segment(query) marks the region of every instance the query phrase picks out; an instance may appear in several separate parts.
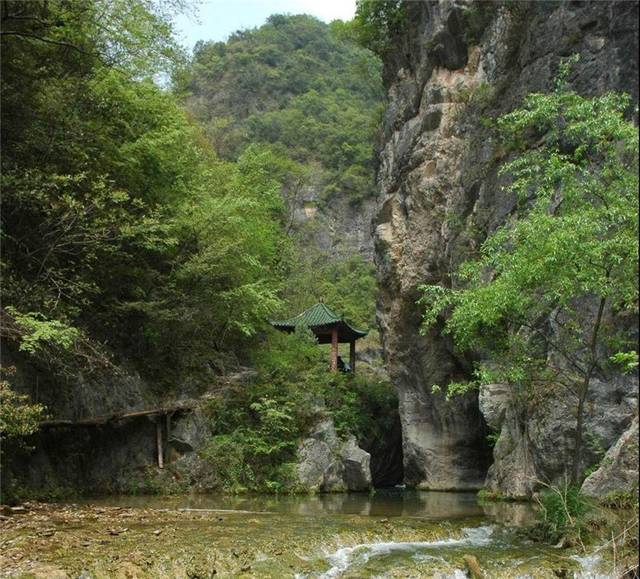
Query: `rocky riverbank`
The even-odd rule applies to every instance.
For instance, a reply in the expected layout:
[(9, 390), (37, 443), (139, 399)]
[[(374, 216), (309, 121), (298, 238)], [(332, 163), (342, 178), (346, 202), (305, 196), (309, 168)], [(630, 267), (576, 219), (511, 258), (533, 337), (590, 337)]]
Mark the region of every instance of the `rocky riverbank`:
[(527, 528), (537, 520), (533, 505), (521, 503), (481, 503), (470, 493), (393, 492), (374, 495), (324, 495), (312, 497), (225, 497), (218, 495), (197, 495), (168, 498), (140, 497), (98, 499), (82, 504), (56, 504), (28, 503), (13, 509), (5, 508), (0, 518), (0, 576), (45, 579), (88, 578), (144, 579), (154, 577), (188, 578), (203, 577), (369, 577), (383, 574), (395, 577), (463, 577), (471, 564), (491, 577), (568, 577), (607, 576), (612, 567), (608, 550), (576, 545), (556, 548), (529, 540)]

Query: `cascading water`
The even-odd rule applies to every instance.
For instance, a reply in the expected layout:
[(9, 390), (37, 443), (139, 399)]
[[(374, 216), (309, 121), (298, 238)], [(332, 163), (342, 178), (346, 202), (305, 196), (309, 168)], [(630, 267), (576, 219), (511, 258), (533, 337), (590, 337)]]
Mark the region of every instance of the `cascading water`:
[[(81, 525), (75, 521), (69, 529), (58, 528), (53, 536), (58, 541), (67, 536), (68, 544), (77, 545), (82, 537), (93, 537), (96, 544), (56, 551), (61, 565), (67, 565), (66, 557), (80, 557), (83, 565), (89, 548), (101, 570), (120, 558), (122, 541), (147, 545), (160, 561), (147, 576), (167, 576), (165, 552), (185, 566), (196, 557), (201, 563), (215, 569), (218, 576), (240, 576), (249, 570), (254, 577), (296, 577), (300, 579), (345, 579), (399, 576), (439, 579), (461, 579), (468, 576), (467, 567), (475, 560), (486, 577), (493, 579), (552, 579), (562, 576), (577, 579), (603, 579), (614, 576), (604, 548), (593, 550), (586, 555), (576, 548), (561, 549), (530, 540), (526, 527), (536, 521), (536, 513), (531, 504), (478, 502), (474, 493), (445, 493), (395, 490), (368, 494), (344, 494), (309, 496), (255, 496), (201, 495), (185, 497), (127, 497), (91, 500), (91, 505), (60, 506), (56, 508), (67, 517), (76, 510), (87, 511), (90, 516)], [(110, 513), (110, 518), (126, 517), (127, 531), (114, 535), (117, 539), (104, 543), (104, 530), (95, 517), (97, 510)], [(30, 534), (42, 541), (40, 534), (52, 532), (35, 527)], [(24, 529), (18, 528), (11, 540), (24, 536)], [(172, 524), (162, 532), (160, 521), (168, 521)]]
[(593, 553), (581, 556), (575, 555), (571, 558), (574, 560), (580, 565), (580, 570), (574, 575), (576, 579), (609, 579), (613, 575), (610, 573), (604, 573), (601, 569), (603, 563), (603, 559), (597, 548)]
[(328, 562), (332, 565), (330, 569), (321, 575), (321, 579), (331, 579), (339, 576), (350, 568), (363, 566), (373, 557), (384, 557), (396, 554), (405, 554), (418, 561), (432, 560), (441, 564), (447, 565), (446, 559), (433, 553), (447, 548), (465, 546), (480, 546), (490, 544), (494, 528), (487, 526), (463, 529), (463, 537), (458, 539), (452, 538), (442, 540), (418, 542), (385, 542), (362, 544), (349, 547), (344, 547), (327, 556)]
[(395, 570), (402, 569), (407, 571), (410, 576), (423, 576), (438, 579), (460, 579), (470, 577), (464, 567), (464, 555), (476, 555), (488, 577), (508, 577), (512, 579), (535, 579), (539, 577), (555, 576), (555, 570), (547, 565), (550, 560), (555, 562), (559, 569), (565, 568), (568, 577), (575, 579), (611, 579), (615, 575), (602, 570), (603, 558), (596, 550), (592, 554), (564, 556), (561, 551), (543, 552), (535, 549), (529, 541), (521, 541), (510, 531), (499, 525), (483, 525), (483, 526), (463, 528), (454, 536), (430, 541), (385, 541), (362, 543), (342, 547), (330, 552), (324, 552), (323, 557), (329, 568), (323, 572), (297, 575), (298, 579), (335, 579), (341, 577), (382, 577)]

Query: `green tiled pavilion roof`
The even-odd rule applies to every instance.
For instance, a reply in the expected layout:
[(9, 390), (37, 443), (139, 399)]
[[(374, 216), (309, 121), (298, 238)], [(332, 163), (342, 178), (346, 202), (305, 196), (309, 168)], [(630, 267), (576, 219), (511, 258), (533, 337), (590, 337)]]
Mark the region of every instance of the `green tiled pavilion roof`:
[(322, 303), (318, 303), (296, 316), (288, 319), (277, 321), (271, 321), (272, 325), (277, 326), (296, 326), (302, 324), (310, 327), (322, 325), (327, 325), (336, 323), (342, 320), (332, 310)]
[(325, 332), (334, 326), (338, 327), (340, 341), (351, 341), (366, 336), (367, 332), (355, 329), (341, 317), (335, 314), (329, 307), (322, 303), (318, 303), (296, 316), (288, 319), (282, 320), (270, 321), (275, 328), (285, 331), (294, 331), (298, 325), (303, 325), (308, 327), (319, 337), (321, 344), (324, 340)]

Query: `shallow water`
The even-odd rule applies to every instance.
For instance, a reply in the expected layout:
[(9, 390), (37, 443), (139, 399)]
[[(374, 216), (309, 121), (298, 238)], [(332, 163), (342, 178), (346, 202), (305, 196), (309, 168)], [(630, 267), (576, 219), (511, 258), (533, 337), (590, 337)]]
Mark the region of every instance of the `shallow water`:
[[(41, 549), (39, 557), (28, 551), (29, 560), (66, 570), (74, 577), (84, 570), (97, 579), (127, 573), (132, 577), (210, 577), (215, 569), (216, 577), (296, 577), (300, 579), (387, 577), (466, 577), (464, 556), (475, 556), (487, 577), (553, 577), (562, 569), (566, 577), (603, 578), (609, 575), (599, 570), (603, 562), (596, 556), (538, 545), (524, 539), (518, 528), (536, 518), (532, 505), (519, 503), (478, 503), (475, 494), (392, 490), (378, 491), (374, 494), (343, 494), (308, 496), (246, 496), (202, 495), (167, 498), (138, 496), (96, 498), (76, 504), (47, 507), (47, 532), (26, 522), (21, 534), (16, 532), (12, 546)], [(125, 529), (114, 536), (111, 527)]]
[(196, 495), (173, 497), (145, 496), (111, 496), (88, 499), (82, 503), (107, 506), (158, 508), (177, 508), (236, 510), (281, 513), (306, 516), (335, 514), (340, 515), (355, 515), (375, 517), (417, 517), (434, 520), (490, 516), (499, 518), (502, 513), (510, 515), (517, 512), (526, 519), (535, 515), (531, 506), (523, 503), (519, 504), (501, 505), (496, 504), (480, 506), (475, 493), (430, 492), (395, 489), (379, 489), (374, 494), (362, 493), (350, 493), (322, 494), (310, 496), (304, 495)]
[[(98, 500), (99, 504), (117, 506), (215, 510), (220, 513), (238, 511), (239, 515), (277, 514), (269, 532), (285, 531), (287, 541), (291, 535), (301, 539), (308, 537), (319, 523), (336, 532), (333, 538), (304, 557), (311, 566), (325, 570), (301, 571), (294, 574), (298, 577), (316, 577), (421, 576), (466, 577), (461, 562), (464, 555), (474, 555), (481, 561), (485, 570), (493, 575), (532, 577), (553, 576), (553, 568), (569, 568), (576, 577), (595, 578), (607, 576), (595, 571), (600, 560), (597, 556), (572, 555), (564, 559), (557, 550), (538, 546), (517, 536), (515, 529), (536, 519), (536, 514), (532, 505), (524, 503), (479, 503), (475, 493), (430, 492), (393, 489), (382, 489), (373, 494), (335, 494), (310, 496), (246, 496), (200, 495), (174, 498), (144, 497), (111, 497)], [(339, 538), (346, 533), (369, 532), (372, 521), (381, 535), (391, 534), (394, 540), (378, 540), (354, 543), (355, 537)], [(433, 540), (399, 540), (393, 537), (393, 530), (420, 534), (421, 522), (424, 529), (442, 536)], [(269, 557), (263, 556), (259, 566), (265, 574), (269, 574)], [(364, 525), (360, 517), (370, 519)], [(439, 523), (437, 528), (427, 522)]]

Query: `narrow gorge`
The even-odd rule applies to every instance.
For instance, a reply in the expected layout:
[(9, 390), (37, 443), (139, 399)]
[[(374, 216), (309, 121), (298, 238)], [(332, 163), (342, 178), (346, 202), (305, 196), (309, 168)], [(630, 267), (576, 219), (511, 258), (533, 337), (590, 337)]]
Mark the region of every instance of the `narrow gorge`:
[[(436, 330), (421, 336), (420, 284), (450, 282), (454, 268), (475, 252), (486, 237), (513, 214), (516, 199), (504, 191), (505, 179), (497, 175), (505, 154), (487, 122), (519, 106), (527, 93), (551, 91), (561, 57), (581, 55), (570, 78), (571, 86), (586, 96), (612, 90), (627, 92), (638, 103), (637, 2), (541, 2), (495, 3), (442, 1), (406, 3), (406, 27), (385, 58), (384, 76), (389, 92), (378, 175), (381, 205), (375, 220), (376, 267), (379, 282), (378, 315), (390, 376), (399, 393), (406, 483), (429, 489), (486, 488), (510, 496), (528, 496), (541, 480), (557, 482), (564, 476), (572, 429), (571, 409), (555, 396), (525, 417), (510, 405), (509, 389), (496, 384), (447, 403), (443, 392), (433, 394), (431, 387), (471, 376), (471, 360), (454, 352), (450, 339)], [(588, 405), (588, 428), (606, 449), (613, 446), (637, 416), (637, 377), (612, 376), (598, 381)], [(591, 450), (584, 455), (585, 469), (599, 459)], [(490, 432), (500, 433), (492, 453), (486, 438)], [(629, 324), (630, 335), (637, 331)]]
[(174, 0), (2, 0), (0, 19), (2, 164), (0, 355), (0, 576), (46, 579), (257, 577), (320, 579), (340, 577), (633, 579), (638, 577), (638, 68), (639, 4), (638, 0), (379, 0), (238, 2)]
[[(398, 395), (398, 415), (393, 406), (368, 410), (379, 427), (348, 443), (369, 452), (372, 469), (356, 487), (405, 485), (427, 490), (485, 490), (498, 495), (528, 498), (543, 481), (556, 483), (564, 477), (574, 429), (571, 405), (554, 395), (524, 413), (507, 386), (494, 383), (448, 401), (440, 387), (471, 376), (475, 356), (459, 352), (440, 326), (423, 335), (420, 285), (450, 282), (457, 267), (480, 249), (484, 239), (513, 216), (516, 202), (497, 171), (508, 155), (492, 130), (492, 120), (520, 105), (527, 93), (551, 91), (561, 58), (579, 54), (569, 85), (584, 95), (614, 90), (628, 93), (638, 103), (637, 2), (468, 2), (440, 1), (400, 3), (401, 25), (390, 31), (381, 67), (370, 53), (342, 42), (329, 28), (308, 17), (273, 17), (262, 29), (232, 37), (228, 43), (198, 44), (191, 69), (179, 79), (185, 106), (222, 157), (235, 158), (250, 138), (288, 151), (294, 160), (278, 160), (287, 234), (295, 236), (297, 259), (309, 261), (293, 268), (286, 295), (290, 306), (300, 307), (331, 294), (359, 324), (371, 325), (374, 294), (370, 262), (374, 257), (377, 280), (377, 321), (385, 357), (375, 337), (359, 355), (362, 364), (381, 380), (390, 379)], [(187, 465), (187, 479), (198, 488), (204, 467), (195, 457), (217, 431), (206, 408), (220, 391), (252, 388), (255, 372), (237, 363), (248, 355), (229, 351), (217, 361), (207, 360), (206, 378), (186, 373), (170, 396), (153, 386), (154, 378), (126, 354), (114, 357), (100, 346), (90, 355), (91, 365), (35, 359), (14, 344), (25, 328), (6, 315), (2, 365), (15, 368), (14, 386), (47, 408), (49, 416), (35, 441), (35, 454), (19, 450), (10, 463), (14, 485), (60, 492), (71, 489), (127, 490), (140, 485), (140, 473), (158, 463), (155, 435), (166, 438), (165, 459)], [(591, 438), (582, 455), (584, 470), (598, 463), (606, 451), (613, 453), (585, 484), (591, 494), (602, 494), (631, 483), (634, 467), (627, 474), (609, 473), (637, 425), (637, 376), (612, 374), (599, 376), (587, 402), (586, 426)], [(303, 478), (322, 490), (350, 488), (336, 473), (345, 469), (330, 457), (343, 447), (331, 420), (320, 419), (301, 445)], [(296, 63), (287, 51), (293, 47), (337, 74), (326, 86), (304, 69), (293, 79), (273, 73), (274, 62)], [(314, 107), (334, 132), (319, 150), (303, 135), (291, 131), (290, 124)], [(354, 156), (336, 155), (333, 142), (347, 137), (377, 139), (377, 162), (366, 142)], [(388, 95), (381, 127), (362, 125), (382, 104), (381, 74)], [(336, 99), (349, 95), (360, 102), (336, 116)], [(251, 53), (260, 65), (229, 67)], [(638, 336), (632, 323), (624, 319), (611, 322), (628, 328), (628, 336)], [(360, 176), (377, 165), (375, 185)], [(310, 135), (327, 130), (308, 120)], [(230, 364), (230, 371), (214, 369), (211, 364)], [(329, 278), (314, 280), (314, 268)], [(261, 45), (271, 46), (274, 54), (262, 53)], [(333, 85), (341, 87), (338, 98), (330, 92)], [(266, 84), (255, 93), (259, 78)]]

